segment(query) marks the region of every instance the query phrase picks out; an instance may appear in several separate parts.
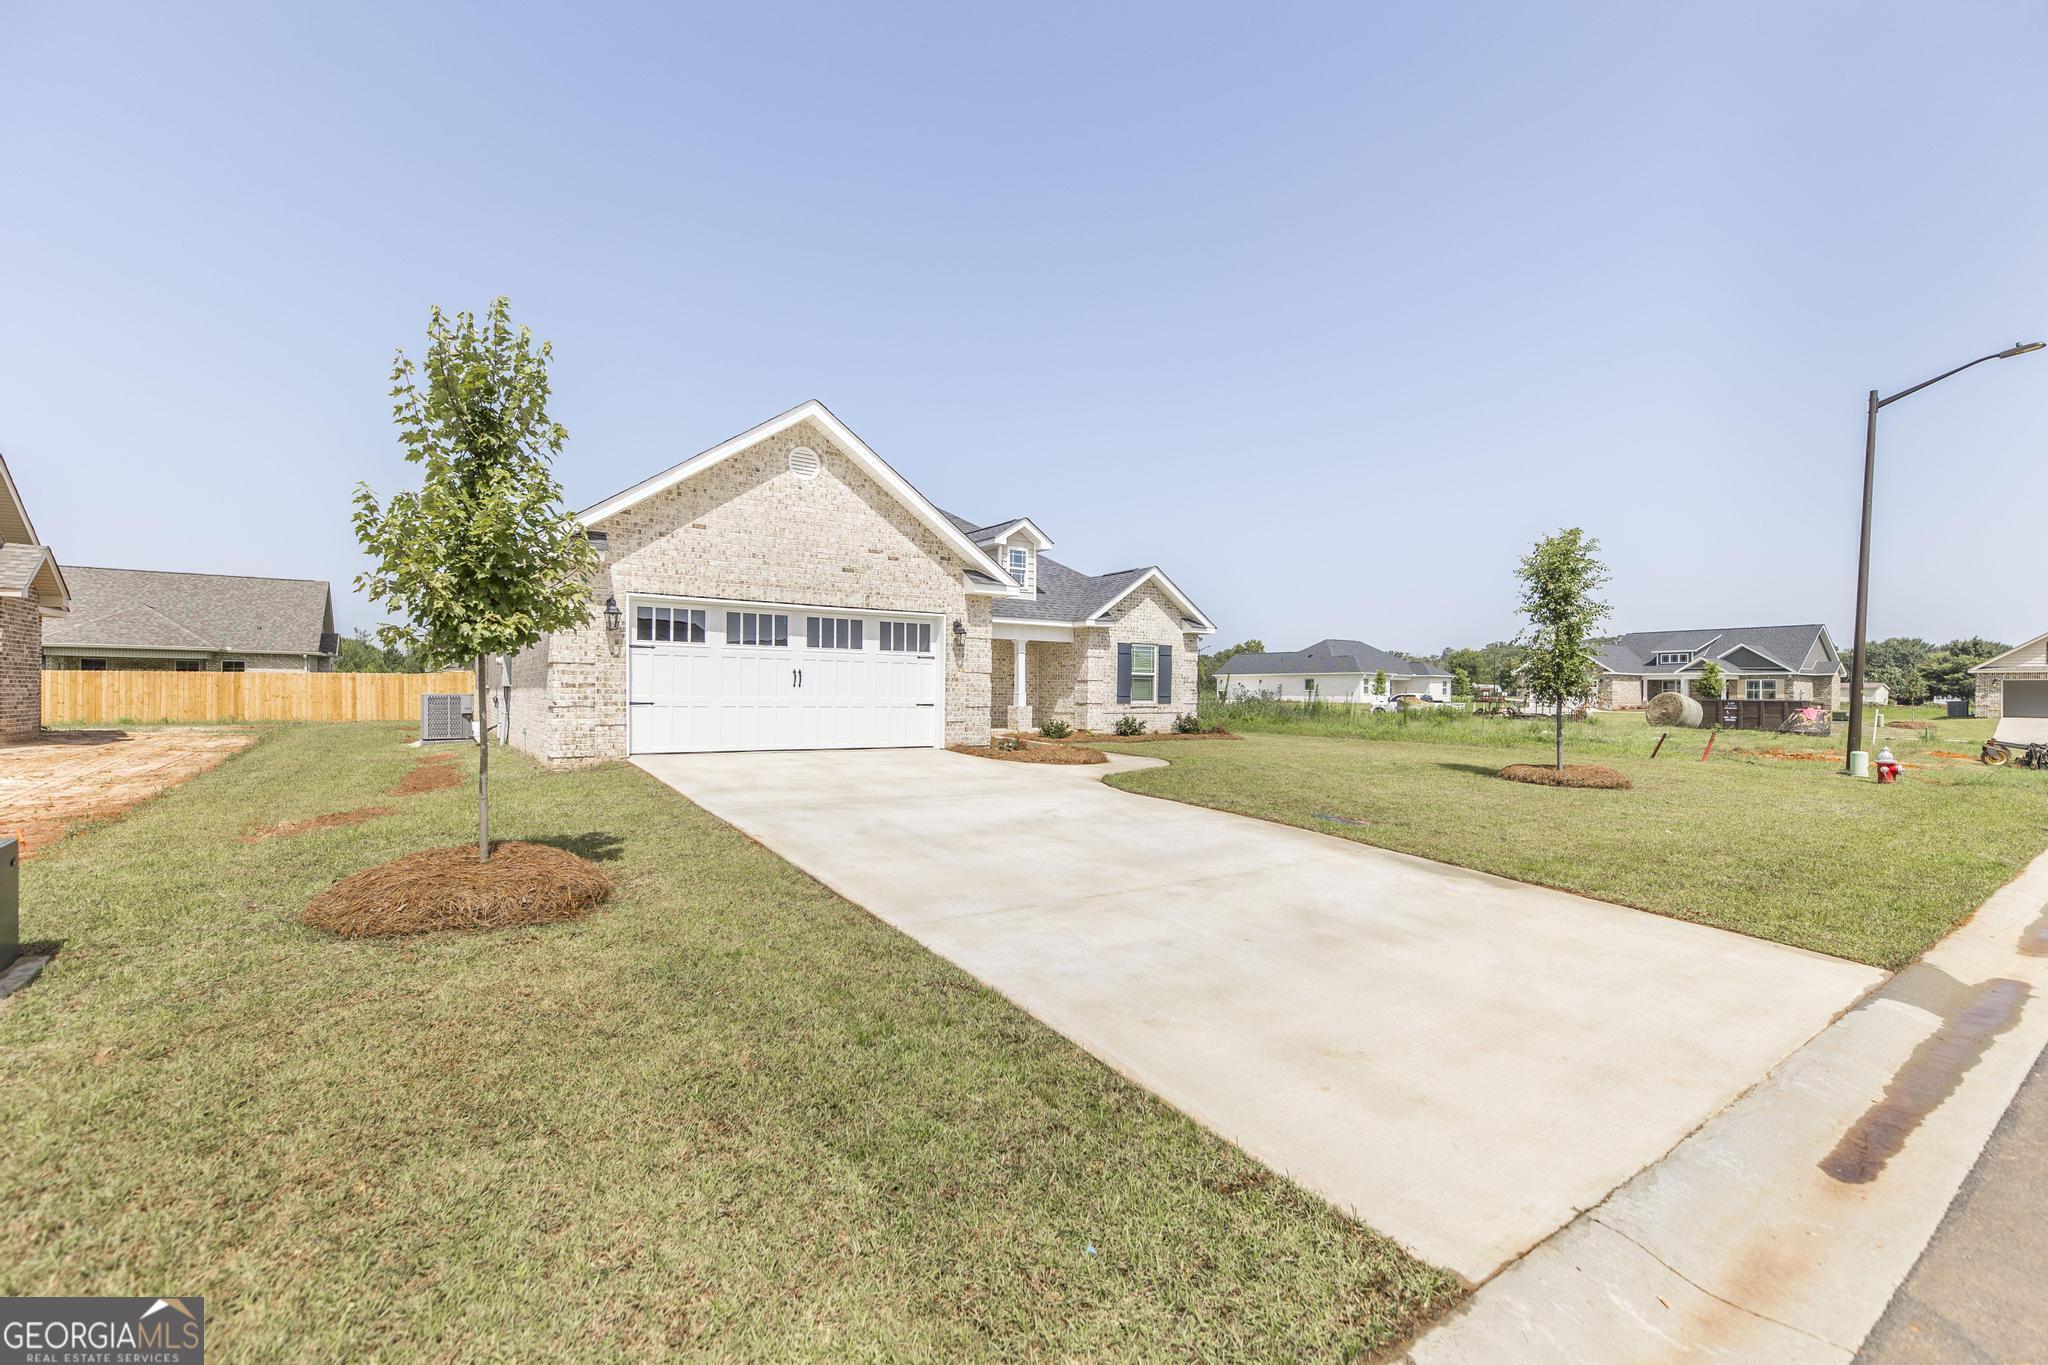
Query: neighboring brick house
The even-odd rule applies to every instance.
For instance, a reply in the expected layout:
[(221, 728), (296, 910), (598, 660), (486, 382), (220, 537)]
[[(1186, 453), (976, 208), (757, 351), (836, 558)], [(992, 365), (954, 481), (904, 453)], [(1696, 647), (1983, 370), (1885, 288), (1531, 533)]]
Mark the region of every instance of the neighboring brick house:
[(1029, 518), (980, 525), (939, 511), (824, 407), (812, 400), (581, 512), (602, 563), (590, 582), (592, 617), (583, 628), (559, 632), (508, 662), (509, 742), (548, 761), (566, 763), (653, 753), (727, 750), (930, 746), (987, 742), (992, 731), (1061, 718), (1081, 729), (1106, 729), (1127, 714), (1158, 730), (1194, 708), (1197, 645), (1212, 624), (1156, 566), (1091, 577), (1044, 555), (1052, 543)]
[(331, 672), (338, 651), (329, 586), (325, 581), (75, 566), (67, 571), (73, 604), (69, 616), (45, 629), (42, 645), (43, 667), (54, 670), (141, 670), (211, 672), (274, 671)]
[(1986, 717), (2048, 718), (2048, 635), (2042, 635), (1977, 665), (1970, 670), (1976, 680), (1973, 714)]
[(1451, 700), (1452, 674), (1436, 666), (1355, 640), (1326, 639), (1297, 652), (1235, 654), (1217, 669), (1216, 684), (1219, 696), (1230, 698), (1263, 696), (1292, 701), (1320, 700), (1378, 704), (1396, 696), (1422, 695), (1443, 703)]
[(1718, 663), (1724, 682), (1724, 698), (1812, 700), (1832, 711), (1842, 704), (1846, 672), (1824, 625), (1790, 625), (1626, 633), (1601, 649), (1598, 662), (1596, 705), (1605, 710), (1642, 708), (1656, 694), (1668, 691), (1690, 692), (1707, 661)]
[(49, 548), (40, 543), (4, 458), (0, 458), (0, 741), (16, 741), (34, 736), (40, 728), (40, 652), (45, 620), (61, 620), (69, 606), (67, 579)]

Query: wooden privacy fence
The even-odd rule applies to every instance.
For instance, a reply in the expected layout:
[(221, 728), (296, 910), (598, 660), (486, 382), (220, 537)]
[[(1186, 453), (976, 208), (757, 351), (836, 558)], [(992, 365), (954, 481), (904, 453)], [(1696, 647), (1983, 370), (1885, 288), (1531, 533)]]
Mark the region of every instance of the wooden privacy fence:
[(67, 671), (41, 672), (41, 715), (43, 723), (190, 721), (359, 721), (418, 720), (421, 695), (431, 692), (474, 692), (474, 675), (464, 670), (425, 674), (321, 673), (251, 671), (238, 673), (143, 670)]

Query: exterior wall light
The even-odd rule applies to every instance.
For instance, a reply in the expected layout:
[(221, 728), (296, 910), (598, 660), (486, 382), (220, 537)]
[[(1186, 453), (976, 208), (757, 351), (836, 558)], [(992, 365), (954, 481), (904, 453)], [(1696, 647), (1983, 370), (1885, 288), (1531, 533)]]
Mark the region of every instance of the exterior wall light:
[(623, 629), (623, 616), (615, 597), (608, 595), (604, 608), (604, 618), (607, 631), (615, 633)]

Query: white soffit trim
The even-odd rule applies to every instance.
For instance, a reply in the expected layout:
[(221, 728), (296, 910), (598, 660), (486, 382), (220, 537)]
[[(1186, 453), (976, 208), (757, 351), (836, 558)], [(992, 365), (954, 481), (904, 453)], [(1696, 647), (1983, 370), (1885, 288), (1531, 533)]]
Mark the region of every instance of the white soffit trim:
[(13, 479), (4, 457), (0, 457), (0, 490), (4, 492), (26, 533), (26, 540), (30, 543), (40, 543), (40, 538), (36, 533), (23, 500)]
[(1003, 580), (993, 591), (981, 590), (992, 596), (1022, 596), (1022, 591), (988, 552), (972, 541), (819, 401), (813, 398), (577, 513), (577, 518), (587, 529), (736, 455), (807, 419), (814, 422), (919, 520), (971, 566), (990, 565), (991, 576)]
[(2048, 634), (2043, 634), (2026, 641), (2003, 653), (1986, 660), (1968, 670), (1971, 674), (2003, 667), (2006, 660), (2030, 650), (2034, 647), (2048, 641)]
[(1200, 623), (1200, 633), (1213, 633), (1215, 628), (1205, 615), (1170, 579), (1159, 567), (1153, 565), (1115, 597), (1092, 613), (1087, 624), (1094, 624), (1127, 597), (1148, 583), (1157, 581), (1175, 598), (1186, 612)]

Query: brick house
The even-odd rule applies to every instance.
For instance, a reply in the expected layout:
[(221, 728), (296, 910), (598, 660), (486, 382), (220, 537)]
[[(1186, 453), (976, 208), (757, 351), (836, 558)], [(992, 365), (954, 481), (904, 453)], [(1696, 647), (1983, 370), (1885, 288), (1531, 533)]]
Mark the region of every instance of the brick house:
[(1970, 670), (1976, 680), (1973, 714), (1990, 717), (2048, 718), (2048, 635), (2042, 635), (1977, 665)]
[(1661, 691), (1690, 692), (1708, 660), (1718, 664), (1724, 681), (1724, 698), (1812, 700), (1832, 711), (1843, 704), (1846, 671), (1826, 628), (1817, 624), (1628, 633), (1600, 648), (1595, 705), (1602, 710), (1639, 709)]
[(11, 742), (35, 736), (40, 727), (40, 652), (45, 621), (62, 619), (70, 606), (67, 581), (50, 548), (40, 543), (4, 458), (0, 458), (0, 741)]
[(804, 403), (579, 513), (600, 554), (586, 626), (557, 633), (506, 663), (507, 687), (490, 704), (509, 709), (509, 742), (553, 763), (657, 753), (766, 749), (936, 746), (987, 742), (992, 732), (1060, 718), (1079, 728), (1105, 730), (1126, 715), (1158, 730), (1194, 708), (1197, 645), (1213, 625), (1156, 565), (1089, 576), (1046, 555), (1053, 543), (1031, 518), (982, 523), (941, 512), (819, 402)]
[(53, 670), (142, 670), (198, 672), (331, 671), (338, 651), (329, 586), (326, 581), (78, 566), (67, 570), (73, 608), (66, 618), (47, 627), (42, 642), (43, 667)]

